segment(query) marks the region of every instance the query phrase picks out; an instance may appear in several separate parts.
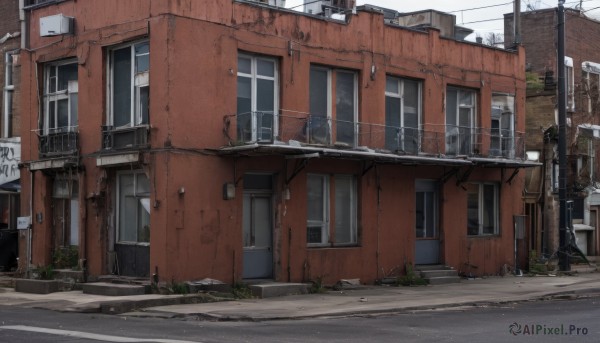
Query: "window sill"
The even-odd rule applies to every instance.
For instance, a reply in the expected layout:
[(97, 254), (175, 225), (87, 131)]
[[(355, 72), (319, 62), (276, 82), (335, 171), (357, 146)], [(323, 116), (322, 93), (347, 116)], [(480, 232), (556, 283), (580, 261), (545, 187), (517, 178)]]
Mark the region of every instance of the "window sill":
[(336, 249), (357, 248), (361, 248), (360, 244), (354, 243), (350, 243), (352, 244), (311, 244), (307, 245), (307, 248), (316, 250), (321, 249)]
[(482, 234), (480, 235), (467, 235), (467, 238), (471, 238), (475, 239), (482, 238), (501, 238), (501, 235), (499, 234)]

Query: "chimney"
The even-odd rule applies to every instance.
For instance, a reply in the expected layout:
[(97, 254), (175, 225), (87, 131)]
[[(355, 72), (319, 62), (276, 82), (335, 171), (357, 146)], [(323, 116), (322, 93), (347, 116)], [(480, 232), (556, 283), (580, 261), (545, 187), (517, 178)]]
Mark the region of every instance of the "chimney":
[(483, 43), (483, 37), (479, 36), (477, 36), (476, 39), (476, 43), (481, 44)]

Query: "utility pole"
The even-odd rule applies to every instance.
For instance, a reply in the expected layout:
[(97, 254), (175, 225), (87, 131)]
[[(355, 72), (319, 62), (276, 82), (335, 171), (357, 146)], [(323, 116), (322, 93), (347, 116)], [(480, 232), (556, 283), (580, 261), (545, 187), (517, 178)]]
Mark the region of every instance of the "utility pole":
[(521, 20), (520, 16), (521, 10), (521, 1), (519, 0), (515, 0), (514, 3), (514, 15), (513, 13), (514, 25), (513, 29), (514, 31), (514, 45), (517, 46), (521, 44)]
[(567, 248), (570, 236), (568, 233), (566, 191), (567, 170), (566, 165), (566, 121), (567, 87), (565, 73), (565, 19), (564, 0), (559, 0), (557, 13), (558, 17), (558, 54), (557, 58), (558, 78), (558, 144), (559, 166), (559, 249), (558, 253), (559, 259), (559, 267), (561, 271), (570, 271), (570, 266), (569, 257)]

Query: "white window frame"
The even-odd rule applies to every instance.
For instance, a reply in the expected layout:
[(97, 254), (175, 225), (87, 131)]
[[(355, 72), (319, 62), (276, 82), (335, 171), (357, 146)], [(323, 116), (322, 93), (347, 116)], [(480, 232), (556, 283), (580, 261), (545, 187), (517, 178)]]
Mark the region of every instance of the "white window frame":
[[(402, 130), (406, 127), (405, 122), (405, 96), (404, 89), (405, 81), (415, 82), (418, 86), (417, 101), (417, 120), (418, 140), (420, 140), (420, 130), (422, 126), (422, 81), (409, 79), (390, 75), (386, 75), (386, 85), (385, 96), (400, 99), (400, 127)], [(396, 82), (398, 87), (398, 92), (396, 93), (392, 92), (387, 89), (387, 83), (391, 81)], [(398, 145), (401, 150), (404, 151), (406, 150), (405, 142), (404, 138), (398, 141)], [(421, 151), (420, 150), (420, 146), (417, 146), (417, 152)], [(388, 123), (386, 121), (386, 127), (388, 127)]]
[[(44, 66), (44, 83), (43, 96), (44, 100), (43, 111), (43, 125), (41, 134), (46, 135), (63, 132), (76, 132), (78, 125), (78, 113), (72, 113), (72, 102), (74, 98), (78, 96), (78, 79), (69, 81), (66, 90), (58, 90), (58, 82), (59, 78), (58, 73), (59, 67), (74, 64), (78, 70), (77, 60), (70, 59), (68, 60), (49, 63)], [(65, 127), (58, 127), (58, 101), (67, 100), (67, 107), (68, 125)], [(50, 104), (53, 102), (55, 106), (54, 117), (54, 123), (50, 124)], [(50, 93), (51, 85), (54, 81), (56, 92)], [(50, 77), (51, 70), (55, 70), (55, 77)]]
[[(320, 180), (323, 187), (321, 196), (323, 200), (322, 208), (324, 215), (323, 221), (308, 220), (308, 213), (307, 216), (307, 227), (321, 227), (321, 242), (316, 242), (310, 243), (307, 241), (307, 247), (320, 247), (332, 245), (340, 247), (347, 246), (356, 246), (358, 243), (358, 218), (357, 214), (358, 202), (358, 190), (356, 178), (352, 175), (348, 174), (336, 174), (332, 175), (324, 174), (308, 174), (306, 178), (316, 178)], [(350, 220), (350, 241), (346, 242), (337, 242), (337, 231), (334, 232), (334, 240), (331, 240), (331, 219), (336, 217), (335, 207), (331, 206), (332, 199), (331, 190), (332, 182), (334, 187), (339, 187), (336, 181), (343, 178), (346, 179), (351, 179), (351, 209), (349, 210)], [(340, 228), (333, 228), (338, 230)], [(332, 196), (335, 198), (335, 194)]]
[[(116, 225), (115, 223), (116, 231), (116, 243), (121, 244), (125, 244), (140, 245), (149, 246), (151, 242), (140, 242), (137, 236), (139, 230), (137, 220), (137, 213), (133, 214), (136, 218), (136, 226), (135, 230), (136, 234), (136, 241), (131, 241), (121, 240), (121, 226), (120, 228), (121, 205), (120, 201), (121, 197), (121, 176), (126, 175), (133, 175), (134, 179), (133, 190), (133, 196), (136, 198), (143, 199), (147, 198), (149, 203), (150, 195), (150, 188), (146, 197), (142, 194), (137, 194), (137, 190), (138, 176), (143, 175), (146, 177), (145, 173), (141, 170), (136, 170), (134, 171), (121, 171), (117, 172), (115, 186), (116, 184), (116, 202)], [(150, 216), (151, 214), (151, 208), (148, 206), (149, 212)], [(133, 215), (130, 213), (126, 213), (123, 215)], [(136, 206), (141, 206), (140, 204), (136, 203)], [(150, 222), (151, 220), (151, 215), (150, 217)]]
[(141, 102), (140, 94), (141, 88), (149, 86), (150, 61), (148, 61), (148, 70), (136, 74), (136, 56), (135, 47), (144, 44), (148, 44), (148, 53), (141, 54), (138, 56), (150, 55), (150, 44), (149, 40), (143, 40), (111, 47), (108, 53), (107, 80), (109, 80), (107, 87), (108, 101), (107, 107), (108, 107), (107, 125), (114, 126), (114, 102), (115, 98), (114, 93), (114, 74), (113, 70), (114, 62), (114, 52), (128, 47), (130, 48), (131, 66), (131, 88), (130, 119), (129, 123), (119, 127), (114, 127), (114, 129), (135, 127), (149, 125), (149, 123), (142, 123)]
[(307, 244), (309, 247), (320, 246), (326, 245), (329, 241), (330, 224), (329, 203), (330, 205), (329, 193), (330, 185), (329, 180), (329, 176), (324, 174), (308, 174), (306, 178), (317, 178), (322, 181), (323, 189), (321, 189), (323, 202), (322, 206), (323, 214), (323, 221), (308, 220), (308, 212), (307, 215), (307, 231), (309, 227), (321, 227), (321, 242), (316, 242), (310, 243), (307, 239)]
[(575, 112), (575, 92), (574, 73), (574, 69), (573, 58), (565, 56), (565, 62), (564, 60), (565, 70), (565, 75), (566, 89), (567, 91), (565, 95), (566, 97), (566, 103), (567, 111), (571, 112)]
[[(477, 126), (477, 91), (473, 89), (449, 86), (446, 93), (446, 107), (448, 106), (448, 90), (456, 91), (456, 95), (455, 122), (453, 123), (448, 123), (448, 108), (446, 108), (445, 118), (446, 133), (446, 137), (452, 137), (453, 133), (448, 131), (448, 127), (452, 126), (458, 130), (458, 136), (460, 140), (461, 130), (462, 129), (468, 130), (470, 137), (468, 144), (470, 145), (467, 154), (471, 154), (473, 151), (475, 138), (474, 131)], [(460, 109), (470, 109), (469, 120), (471, 124), (469, 128), (462, 128), (460, 125)], [(461, 105), (460, 101), (461, 93), (470, 93), (472, 101), (472, 105)], [(457, 150), (454, 154), (459, 155), (463, 149), (459, 143), (454, 149)], [(452, 145), (446, 141), (446, 153), (448, 153), (448, 147)]]
[[(587, 100), (587, 113), (590, 114), (592, 113), (594, 107), (592, 101), (594, 101), (600, 105), (600, 64), (588, 61), (584, 61), (582, 64), (582, 72), (583, 82), (585, 94), (584, 95)], [(596, 93), (591, 95), (592, 84), (592, 78), (595, 83), (596, 89)], [(596, 95), (596, 99), (592, 99), (592, 95)]]
[[(478, 186), (478, 233), (474, 235), (466, 233), (469, 237), (496, 236), (500, 234), (499, 220), (500, 208), (500, 191), (498, 183), (484, 182), (475, 182), (470, 184)], [(494, 205), (493, 203), (494, 211), (494, 233), (483, 233), (483, 227), (484, 207), (484, 190), (485, 190), (484, 186), (494, 186)], [(467, 217), (468, 220), (468, 214)]]
[[(279, 122), (278, 118), (279, 114), (279, 67), (278, 60), (275, 58), (262, 55), (255, 55), (244, 53), (238, 53), (238, 60), (241, 58), (249, 59), (251, 63), (251, 74), (245, 73), (238, 70), (237, 76), (249, 78), (251, 79), (251, 119), (252, 126), (251, 141), (253, 142), (260, 141), (257, 113), (258, 112), (257, 105), (257, 99), (258, 79), (274, 81), (274, 97), (273, 126), (272, 139), (278, 136), (279, 128), (278, 126)], [(274, 76), (272, 77), (258, 74), (258, 62), (262, 60), (273, 63), (274, 67)]]
[(12, 121), (13, 111), (14, 92), (15, 88), (14, 84), (13, 61), (13, 56), (17, 54), (17, 51), (9, 51), (4, 54), (4, 63), (5, 69), (4, 76), (3, 99), (2, 126), (2, 138), (6, 138), (10, 137), (11, 119)]
[[(491, 121), (498, 120), (498, 136), (500, 140), (499, 152), (502, 157), (511, 158), (515, 157), (515, 138), (516, 102), (516, 98), (514, 94), (494, 92), (492, 94), (492, 106)], [(512, 98), (512, 108), (509, 110), (500, 108), (500, 117), (495, 118), (493, 113), (494, 105), (494, 97), (503, 97)], [(505, 130), (502, 125), (506, 117), (504, 116), (508, 116), (509, 124), (509, 137), (507, 137), (503, 134)], [(493, 130), (493, 125), (489, 128)], [(492, 139), (494, 135), (492, 131)]]

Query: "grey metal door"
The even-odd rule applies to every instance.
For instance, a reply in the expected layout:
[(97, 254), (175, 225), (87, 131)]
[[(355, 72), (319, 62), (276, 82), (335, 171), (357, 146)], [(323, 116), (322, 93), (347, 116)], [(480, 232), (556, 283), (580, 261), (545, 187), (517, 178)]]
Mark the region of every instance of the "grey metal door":
[(435, 181), (417, 180), (416, 185), (416, 235), (415, 258), (415, 264), (435, 264), (439, 263), (439, 244), (440, 246), (438, 227), (438, 211), (437, 200), (438, 198)]
[(248, 192), (244, 194), (243, 215), (243, 278), (247, 279), (266, 278), (271, 278), (273, 273), (272, 231), (271, 195), (269, 194)]

